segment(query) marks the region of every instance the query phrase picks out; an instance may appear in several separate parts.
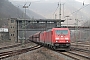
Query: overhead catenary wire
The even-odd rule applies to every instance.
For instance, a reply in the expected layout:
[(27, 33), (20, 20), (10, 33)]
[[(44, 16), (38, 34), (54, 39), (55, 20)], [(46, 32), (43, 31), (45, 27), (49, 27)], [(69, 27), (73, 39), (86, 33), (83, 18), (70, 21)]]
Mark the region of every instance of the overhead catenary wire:
[(59, 6), (60, 5), (58, 5), (53, 14), (53, 18), (54, 18), (54, 14), (55, 14)]
[[(76, 13), (82, 9), (90, 5), (90, 4), (86, 4), (88, 5), (83, 5), (82, 7), (75, 11), (70, 14), (69, 16), (75, 13)], [(83, 2), (83, 4), (84, 4), (84, 3)]]

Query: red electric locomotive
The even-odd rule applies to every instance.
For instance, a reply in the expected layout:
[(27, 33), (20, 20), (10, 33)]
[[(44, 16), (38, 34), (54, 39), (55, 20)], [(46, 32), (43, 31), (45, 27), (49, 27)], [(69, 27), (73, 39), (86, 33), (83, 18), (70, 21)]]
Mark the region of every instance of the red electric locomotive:
[[(56, 50), (70, 50), (70, 30), (67, 28), (53, 28), (47, 31), (41, 32), (31, 36), (30, 39), (32, 36), (32, 41), (33, 39), (36, 43), (38, 40), (38, 43), (43, 43), (41, 44), (46, 45), (50, 47), (55, 49)], [(35, 39), (35, 37), (36, 37), (36, 38)]]
[(45, 44), (46, 44), (53, 47), (55, 50), (66, 50), (70, 49), (70, 32), (68, 28), (54, 28), (45, 32)]

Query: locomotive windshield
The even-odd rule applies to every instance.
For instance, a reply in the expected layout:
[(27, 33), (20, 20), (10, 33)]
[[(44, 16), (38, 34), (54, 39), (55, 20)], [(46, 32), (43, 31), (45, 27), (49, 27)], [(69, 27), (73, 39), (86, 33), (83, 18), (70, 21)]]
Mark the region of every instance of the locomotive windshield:
[(68, 34), (68, 30), (57, 30), (54, 32), (58, 35), (63, 34), (65, 35)]

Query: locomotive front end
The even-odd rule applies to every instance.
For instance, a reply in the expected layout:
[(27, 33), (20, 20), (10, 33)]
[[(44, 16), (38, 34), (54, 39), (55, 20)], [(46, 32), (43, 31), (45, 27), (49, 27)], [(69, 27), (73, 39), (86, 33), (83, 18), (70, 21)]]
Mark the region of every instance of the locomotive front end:
[(70, 32), (68, 28), (58, 28), (54, 30), (54, 33), (53, 42), (56, 49), (61, 49), (59, 50), (64, 49), (69, 49), (70, 47)]

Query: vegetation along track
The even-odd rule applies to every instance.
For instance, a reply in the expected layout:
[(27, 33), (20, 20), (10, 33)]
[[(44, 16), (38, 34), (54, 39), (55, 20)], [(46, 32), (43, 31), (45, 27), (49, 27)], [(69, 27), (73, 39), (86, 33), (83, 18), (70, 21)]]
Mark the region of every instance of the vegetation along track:
[(1, 52), (0, 55), (0, 59), (2, 59), (13, 56), (17, 55), (28, 52), (29, 51), (31, 51), (37, 49), (41, 47), (40, 45), (37, 45), (32, 47), (19, 50), (9, 51), (5, 52)]

